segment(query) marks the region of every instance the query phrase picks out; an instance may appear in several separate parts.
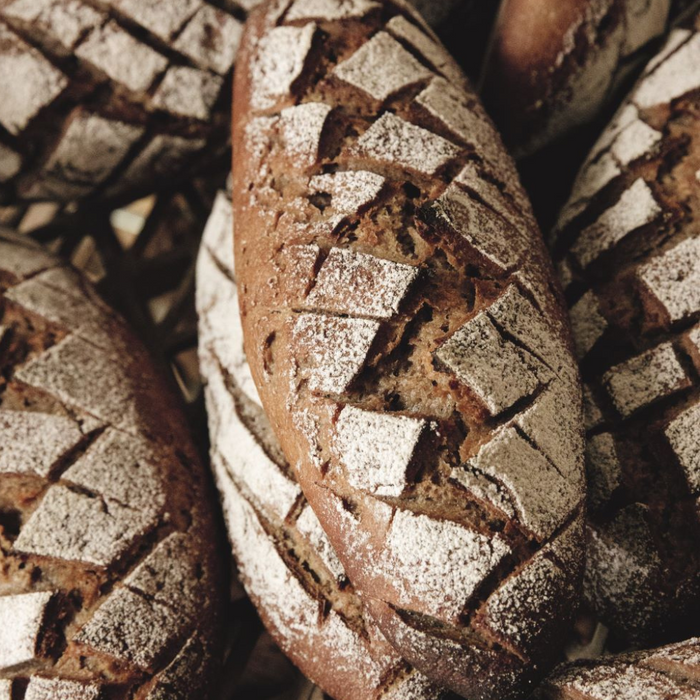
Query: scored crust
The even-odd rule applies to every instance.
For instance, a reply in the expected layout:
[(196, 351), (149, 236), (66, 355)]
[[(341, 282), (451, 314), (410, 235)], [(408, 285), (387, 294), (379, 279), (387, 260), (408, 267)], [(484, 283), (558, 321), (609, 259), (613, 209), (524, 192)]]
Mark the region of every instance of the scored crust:
[[(436, 681), (472, 698), (499, 692), (508, 698), (551, 663), (575, 603), (581, 572), (583, 474), (578, 381), (563, 317), (541, 239), (512, 163), (465, 79), (446, 81), (458, 69), (419, 19), (404, 3), (339, 3), (349, 10), (343, 20), (335, 20), (337, 0), (325, 0), (326, 14), (304, 21), (294, 19), (294, 3), (279, 0), (256, 12), (244, 36), (234, 99), (234, 191), (236, 267), (246, 351), (263, 406), (300, 485), (372, 616), (403, 658)], [(291, 114), (310, 115), (297, 119), (291, 140), (286, 132)]]
[(643, 700), (700, 700), (700, 639), (692, 638), (681, 642), (656, 649), (602, 657), (591, 661), (581, 661), (563, 665), (555, 670), (538, 689), (533, 697), (534, 700)]
[(17, 697), (26, 686), (25, 698), (61, 697), (69, 700), (207, 698), (216, 682), (220, 628), (217, 617), (222, 600), (222, 574), (214, 556), (216, 541), (205, 474), (187, 434), (185, 423), (145, 352), (120, 319), (104, 305), (81, 275), (21, 237), (2, 230), (0, 234), (0, 480), (0, 684)]
[(211, 437), (211, 459), (241, 580), (276, 641), (305, 674), (337, 700), (440, 700), (448, 697), (399, 657), (366, 614), (313, 510), (303, 496), (262, 409), (244, 353), (233, 266), (231, 195), (220, 192), (204, 233), (197, 269), (197, 305), (199, 317), (199, 351)]
[(700, 239), (698, 235), (700, 151), (698, 108), (700, 83), (700, 24), (674, 29), (662, 51), (651, 63), (585, 161), (551, 240), (570, 304), (575, 343), (582, 370), (588, 435), (587, 464), (590, 499), (590, 546), (588, 552), (587, 594), (604, 621), (635, 644), (696, 633), (700, 606), (700, 433)]

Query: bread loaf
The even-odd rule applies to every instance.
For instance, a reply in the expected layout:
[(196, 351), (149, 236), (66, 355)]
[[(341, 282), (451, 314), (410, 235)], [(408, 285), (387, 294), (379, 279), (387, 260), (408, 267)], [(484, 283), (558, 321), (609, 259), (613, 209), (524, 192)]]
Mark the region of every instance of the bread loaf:
[(535, 694), (535, 700), (700, 700), (700, 639), (693, 638), (682, 642), (652, 650), (603, 657), (593, 661), (583, 661), (561, 666), (545, 681)]
[(672, 0), (503, 0), (501, 6), (483, 76), (483, 94), (486, 105), (504, 135), (505, 140), (517, 157), (529, 155), (598, 115), (622, 80), (634, 66), (645, 46), (664, 32)]
[(251, 17), (244, 36), (234, 94), (234, 195), (236, 267), (246, 353), (264, 407), (287, 460), (368, 610), (402, 657), (432, 679), (470, 698), (512, 697), (551, 662), (577, 598), (582, 554), (582, 443), (576, 370), (544, 247), (511, 162), (477, 100), (450, 58), (403, 3), (326, 0), (313, 14), (300, 11), (304, 3), (271, 2)]
[(363, 614), (361, 604), (315, 514), (304, 497), (263, 412), (244, 353), (233, 268), (231, 196), (222, 192), (218, 197), (204, 235), (198, 261), (199, 355), (204, 382), (211, 441), (211, 459), (223, 505), (230, 539), (243, 584), (277, 642), (304, 673), (337, 700), (373, 700), (380, 697), (398, 700), (429, 700), (446, 697), (421, 674), (411, 669), (385, 640), (374, 623)]
[(0, 234), (0, 580), (0, 698), (87, 700), (150, 700), (210, 698), (220, 662), (218, 612), (222, 603), (222, 575), (215, 558), (216, 539), (205, 475), (170, 394), (153, 369), (144, 350), (122, 323), (97, 297), (83, 277), (30, 243), (3, 230)]
[(591, 543), (588, 549), (587, 592), (597, 611), (620, 634), (637, 643), (659, 640), (659, 635), (679, 638), (700, 632), (700, 392), (700, 266), (700, 192), (697, 181), (700, 170), (700, 34), (696, 25), (675, 30), (600, 138), (578, 176), (571, 198), (563, 211), (552, 243), (571, 308), (575, 343), (582, 370), (588, 434), (587, 463)]

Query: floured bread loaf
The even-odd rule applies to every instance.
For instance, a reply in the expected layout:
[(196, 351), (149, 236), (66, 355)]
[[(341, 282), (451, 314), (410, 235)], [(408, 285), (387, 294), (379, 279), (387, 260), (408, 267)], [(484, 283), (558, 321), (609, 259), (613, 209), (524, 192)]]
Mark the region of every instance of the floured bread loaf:
[(483, 93), (485, 102), (509, 145), (517, 157), (529, 155), (575, 128), (587, 123), (599, 114), (620, 82), (639, 61), (639, 55), (650, 42), (664, 32), (672, 0), (503, 0), (483, 75)]
[(157, 700), (209, 698), (219, 664), (217, 609), (221, 606), (221, 573), (214, 557), (215, 537), (204, 472), (188, 439), (186, 426), (140, 344), (75, 271), (20, 238), (0, 230), (0, 622), (0, 698), (83, 700)]
[(656, 640), (659, 634), (680, 638), (700, 632), (700, 325), (700, 181), (700, 33), (697, 25), (674, 31), (599, 140), (579, 174), (570, 200), (563, 210), (552, 244), (570, 304), (575, 341), (584, 381), (591, 540), (588, 550), (587, 594), (606, 623), (637, 643)]
[(223, 504), (230, 539), (243, 583), (275, 639), (301, 670), (337, 700), (373, 700), (380, 697), (395, 700), (433, 700), (447, 696), (401, 659), (367, 616), (318, 520), (299, 488), (291, 467), (287, 464), (262, 408), (244, 354), (233, 268), (231, 196), (220, 192), (205, 232), (198, 262), (199, 362), (206, 385), (206, 398), (212, 448), (211, 459)]
[(700, 700), (700, 639), (693, 638), (682, 642), (652, 650), (603, 657), (592, 661), (583, 661), (561, 666), (546, 680), (534, 695), (534, 700)]
[(234, 193), (236, 268), (246, 352), (262, 403), (286, 457), (363, 602), (401, 656), (432, 679), (470, 698), (513, 696), (552, 660), (577, 598), (582, 556), (583, 449), (577, 375), (544, 247), (511, 163), (486, 116), (451, 60), (412, 13), (399, 3), (327, 0), (311, 14), (302, 2), (273, 2), (252, 16), (244, 39), (234, 97)]

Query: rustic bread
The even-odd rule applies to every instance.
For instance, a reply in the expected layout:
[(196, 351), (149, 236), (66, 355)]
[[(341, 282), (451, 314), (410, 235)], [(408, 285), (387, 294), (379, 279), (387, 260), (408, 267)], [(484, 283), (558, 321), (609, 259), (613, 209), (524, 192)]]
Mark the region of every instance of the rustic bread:
[(219, 663), (219, 612), (222, 601), (222, 575), (215, 558), (215, 537), (206, 478), (171, 395), (153, 369), (145, 351), (78, 273), (31, 244), (2, 230), (0, 238), (0, 598), (0, 697), (83, 699), (158, 700), (210, 698)]
[(700, 639), (693, 638), (682, 642), (651, 650), (607, 656), (591, 661), (584, 661), (563, 665), (550, 675), (534, 695), (533, 700), (700, 700)]
[(551, 241), (570, 304), (576, 346), (582, 372), (588, 434), (587, 461), (591, 542), (588, 551), (587, 592), (597, 611), (619, 633), (637, 643), (700, 633), (700, 325), (700, 186), (700, 33), (696, 25), (674, 30), (590, 154), (578, 177), (570, 200), (564, 209)]
[(672, 0), (503, 0), (491, 42), (483, 76), (483, 94), (485, 103), (504, 136), (505, 141), (517, 157), (529, 155), (598, 115), (620, 82), (635, 64), (647, 44), (664, 32)]
[(552, 660), (577, 598), (582, 556), (583, 447), (577, 374), (544, 246), (511, 162), (478, 102), (451, 59), (403, 3), (325, 0), (313, 15), (298, 2), (273, 2), (251, 16), (244, 36), (234, 94), (234, 195), (236, 263), (246, 354), (267, 415), (301, 487), (372, 616), (403, 658), (434, 680), (470, 698), (513, 696)]
[(263, 412), (244, 353), (233, 267), (231, 196), (220, 192), (205, 232), (198, 260), (197, 279), (200, 366), (204, 382), (211, 441), (211, 460), (224, 508), (229, 536), (243, 584), (277, 642), (304, 673), (337, 700), (374, 700), (379, 697), (400, 700), (430, 700), (447, 696), (400, 658), (367, 616), (315, 514), (304, 497)]

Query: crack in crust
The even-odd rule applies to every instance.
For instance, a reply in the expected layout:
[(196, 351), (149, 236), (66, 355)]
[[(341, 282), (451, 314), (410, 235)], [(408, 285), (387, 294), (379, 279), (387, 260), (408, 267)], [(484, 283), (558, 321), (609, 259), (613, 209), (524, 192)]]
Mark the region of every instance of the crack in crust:
[[(3, 435), (0, 454), (0, 679), (11, 690), (26, 687), (26, 697), (107, 698), (156, 698), (167, 687), (187, 698), (207, 698), (218, 668), (216, 611), (222, 600), (222, 574), (212, 554), (216, 536), (207, 505), (206, 478), (177, 409), (170, 409), (170, 396), (143, 349), (79, 274), (24, 240), (0, 230), (0, 367), (0, 423)], [(178, 669), (199, 667), (204, 683), (193, 685)]]

